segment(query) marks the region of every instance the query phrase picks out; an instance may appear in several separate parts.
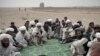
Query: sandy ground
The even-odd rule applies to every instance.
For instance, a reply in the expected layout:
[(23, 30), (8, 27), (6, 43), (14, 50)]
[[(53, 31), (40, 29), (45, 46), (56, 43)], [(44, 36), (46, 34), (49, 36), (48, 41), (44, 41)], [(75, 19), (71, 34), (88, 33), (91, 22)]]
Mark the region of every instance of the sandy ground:
[(77, 22), (78, 20), (82, 20), (84, 25), (87, 27), (89, 22), (93, 21), (94, 22), (97, 24), (99, 24), (100, 22), (100, 8), (76, 8), (78, 9), (74, 8), (47, 8), (43, 9), (37, 8), (27, 8), (26, 12), (23, 7), (19, 12), (19, 8), (0, 8), (0, 29), (5, 29), (3, 28), (9, 27), (11, 21), (14, 21), (15, 22), (17, 27), (24, 25), (25, 21), (27, 20), (32, 21), (30, 20), (38, 19), (42, 22), (46, 21), (48, 18), (51, 18), (55, 21), (56, 18), (59, 18), (61, 21), (66, 15), (68, 18), (69, 19), (73, 22)]

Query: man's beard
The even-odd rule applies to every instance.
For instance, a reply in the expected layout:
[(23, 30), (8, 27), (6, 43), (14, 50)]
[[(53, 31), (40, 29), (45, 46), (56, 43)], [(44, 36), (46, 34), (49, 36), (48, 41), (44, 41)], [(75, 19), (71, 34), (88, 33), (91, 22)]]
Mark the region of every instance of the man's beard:
[(2, 46), (2, 47), (7, 48), (9, 45), (9, 43), (6, 44), (2, 43), (1, 42)]

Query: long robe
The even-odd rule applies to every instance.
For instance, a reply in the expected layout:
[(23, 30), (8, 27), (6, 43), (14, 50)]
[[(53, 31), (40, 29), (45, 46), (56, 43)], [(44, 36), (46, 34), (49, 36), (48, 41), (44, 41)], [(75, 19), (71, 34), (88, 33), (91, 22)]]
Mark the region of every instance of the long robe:
[(24, 47), (27, 47), (28, 43), (25, 39), (26, 36), (28, 40), (29, 38), (30, 40), (30, 35), (26, 30), (26, 33), (24, 35), (19, 31), (16, 36), (15, 38), (18, 43)]
[(0, 46), (0, 56), (20, 56), (20, 52), (14, 52), (16, 51), (16, 47), (12, 46), (12, 44), (11, 44), (7, 47), (9, 48), (2, 48), (4, 47)]
[[(69, 34), (72, 38), (75, 34), (74, 30), (72, 28), (69, 28), (69, 29), (67, 27), (62, 29), (63, 32), (63, 34), (62, 34), (62, 39), (66, 39), (66, 35), (65, 32), (67, 31), (67, 32), (69, 32)], [(68, 29), (68, 30), (67, 29)]]
[(52, 36), (54, 36), (54, 31), (52, 31), (52, 27), (49, 26), (49, 29), (48, 34), (50, 39)]
[(34, 36), (38, 33), (39, 36), (42, 37), (43, 37), (42, 40), (47, 41), (47, 35), (44, 29), (45, 28), (38, 29), (36, 26), (33, 30), (32, 34), (33, 36), (33, 40), (36, 44), (37, 43), (38, 37), (36, 37)]
[(72, 43), (71, 46), (72, 53), (73, 55), (76, 51), (77, 55), (78, 56), (83, 56), (84, 53), (85, 55), (85, 51), (83, 46), (88, 40), (85, 38), (80, 39), (82, 40), (77, 40)]

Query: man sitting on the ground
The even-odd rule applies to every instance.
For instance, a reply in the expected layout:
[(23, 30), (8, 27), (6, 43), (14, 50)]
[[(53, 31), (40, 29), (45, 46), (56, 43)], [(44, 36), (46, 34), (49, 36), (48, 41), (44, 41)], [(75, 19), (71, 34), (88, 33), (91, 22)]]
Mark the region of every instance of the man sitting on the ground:
[(1, 34), (0, 37), (0, 56), (19, 56), (20, 54), (20, 52), (16, 52), (15, 53), (16, 49), (13, 45), (11, 40), (12, 38), (10, 35), (6, 34)]

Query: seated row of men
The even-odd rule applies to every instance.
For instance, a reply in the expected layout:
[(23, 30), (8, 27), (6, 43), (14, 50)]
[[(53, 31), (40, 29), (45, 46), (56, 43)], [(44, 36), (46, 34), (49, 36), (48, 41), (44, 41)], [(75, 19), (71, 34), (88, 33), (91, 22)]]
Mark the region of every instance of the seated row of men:
[(92, 43), (99, 42), (100, 40), (100, 25), (95, 25), (94, 22), (90, 22), (89, 25), (88, 29), (85, 29), (84, 24), (83, 26), (82, 21), (79, 21), (75, 23), (72, 23), (71, 20), (67, 19), (67, 17), (64, 17), (64, 21), (63, 19), (61, 23), (59, 19), (57, 18), (55, 22), (54, 23), (52, 19), (48, 19), (48, 20), (44, 22), (44, 24), (39, 22), (39, 20), (30, 21), (26, 21), (25, 25), (20, 27), (17, 30), (17, 28), (14, 23), (15, 22), (11, 22), (11, 26), (10, 27), (5, 29), (4, 32), (0, 31), (0, 56), (19, 56), (20, 54), (20, 52), (17, 52), (21, 49), (26, 47), (30, 45), (33, 45), (40, 46), (46, 43), (48, 39), (54, 38), (59, 40), (61, 43), (62, 44), (68, 43), (71, 42), (71, 48), (73, 56), (91, 56), (91, 49), (90, 47), (94, 44)]
[[(46, 42), (44, 41), (47, 41), (47, 37), (48, 35), (44, 29), (43, 25), (41, 25), (43, 24), (37, 21), (39, 20), (35, 20), (35, 22), (33, 21), (28, 22), (30, 21), (26, 21), (25, 25), (20, 27), (17, 29), (17, 28), (14, 23), (15, 22), (11, 22), (11, 26), (5, 29), (4, 31), (0, 30), (0, 56), (20, 56), (20, 52), (18, 52), (19, 50), (28, 46), (28, 45), (32, 45), (33, 43), (37, 46), (41, 45)], [(51, 21), (51, 19), (48, 19), (48, 21)], [(46, 25), (45, 28), (47, 29)], [(50, 35), (49, 37), (51, 37)]]

